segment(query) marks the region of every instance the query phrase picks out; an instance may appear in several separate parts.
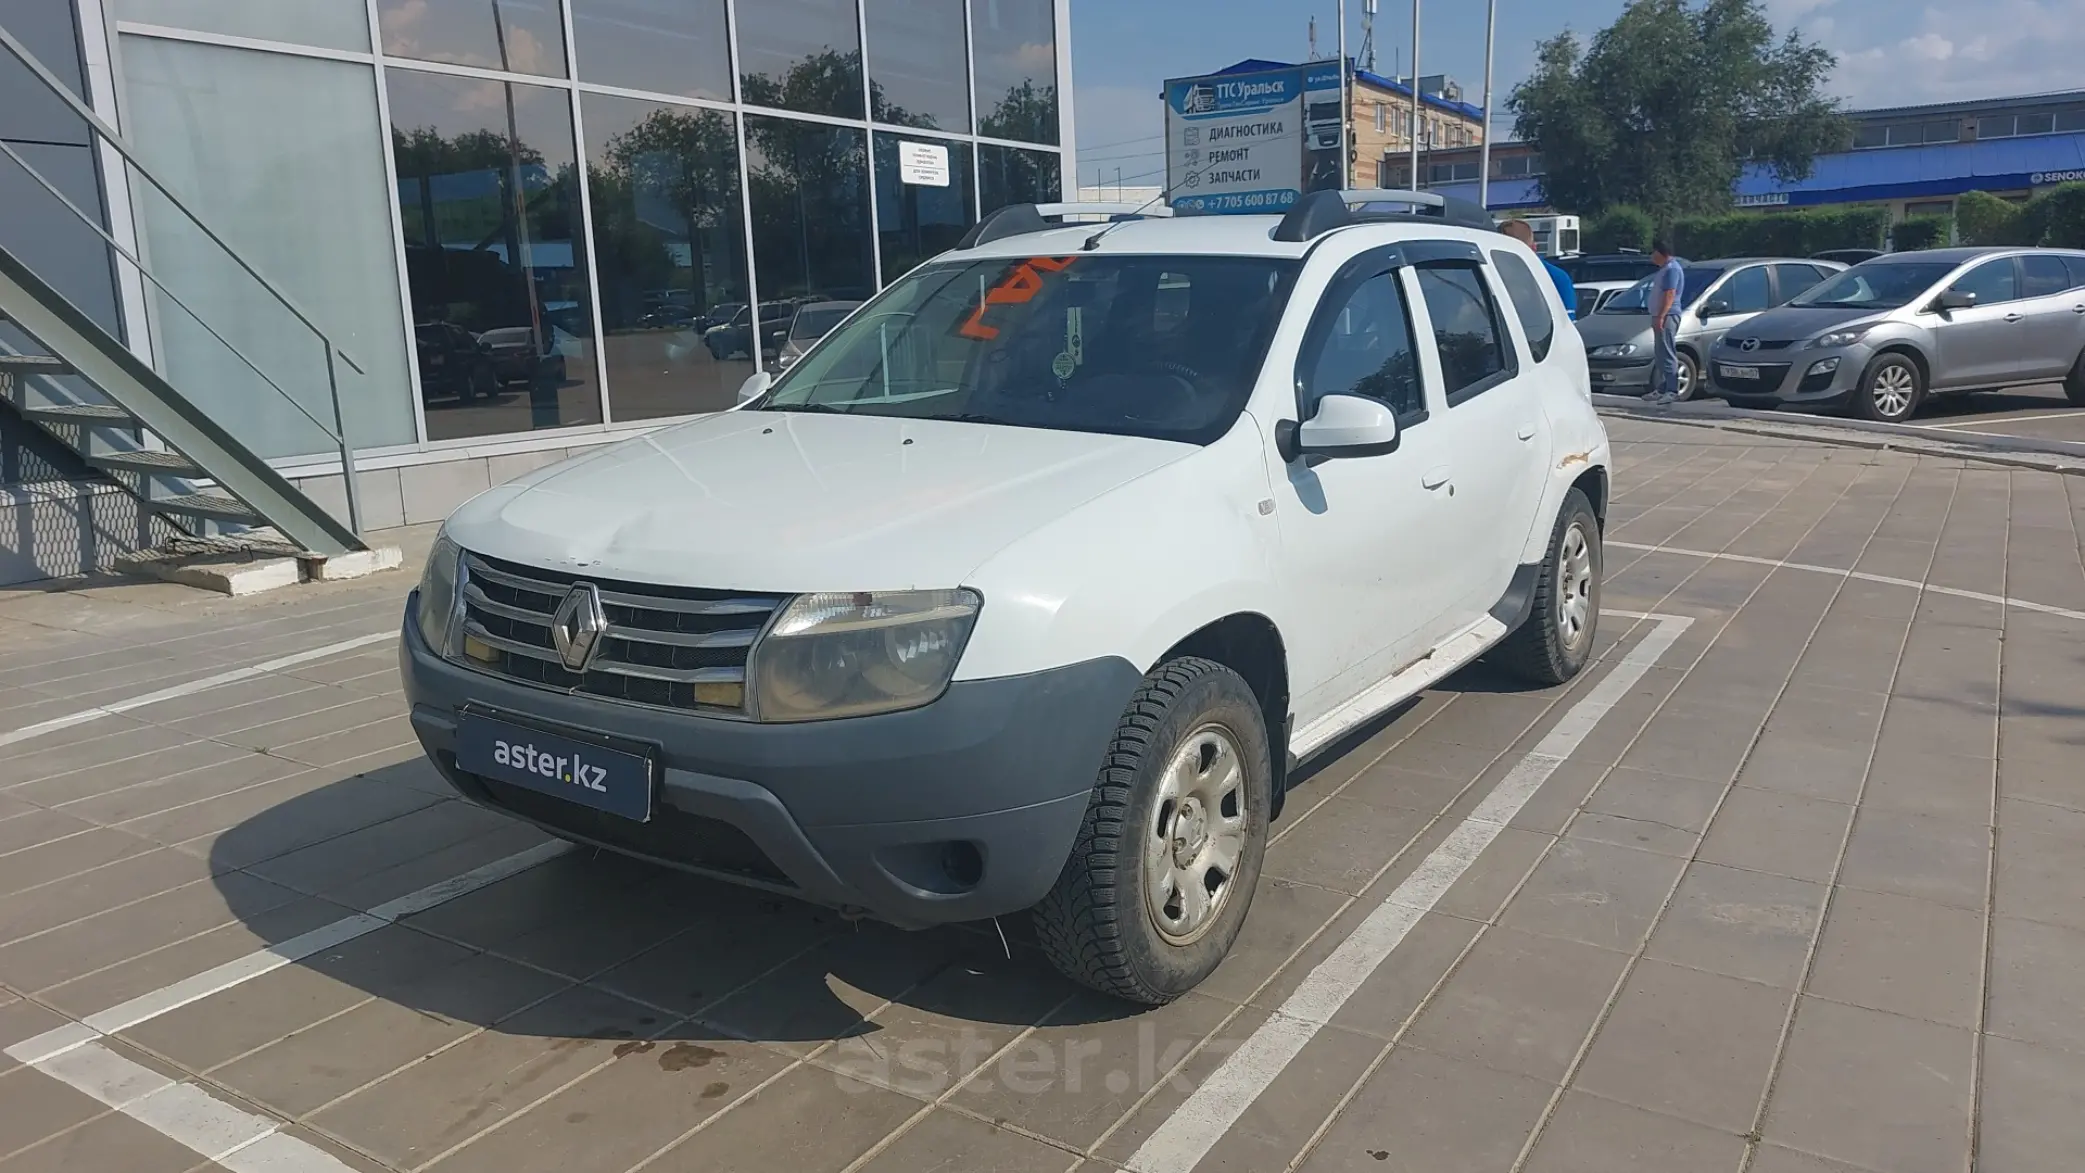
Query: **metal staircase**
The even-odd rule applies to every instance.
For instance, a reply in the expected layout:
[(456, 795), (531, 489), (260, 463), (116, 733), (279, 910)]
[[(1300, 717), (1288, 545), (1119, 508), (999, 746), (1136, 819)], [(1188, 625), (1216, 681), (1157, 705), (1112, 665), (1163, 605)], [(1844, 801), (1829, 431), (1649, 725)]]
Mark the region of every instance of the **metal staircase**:
[(362, 370), (305, 312), (197, 216), (142, 163), (122, 137), (75, 96), (5, 28), (0, 28), (0, 47), (10, 53), (176, 214), (217, 252), (211, 254), (281, 306), (311, 337), (314, 354), (323, 354), (323, 385), (331, 406), (330, 422), (300, 400), (316, 397), (319, 363), (301, 373), (266, 369), (229, 338), (237, 324), (213, 325), (146, 263), (2, 140), (0, 153), (90, 229), (109, 252), (115, 271), (152, 287), (160, 315), (182, 315), (252, 377), (239, 385), (259, 397), (280, 397), (339, 453), (348, 514), (345, 524), (302, 493), (255, 451), (239, 411), (217, 419), (181, 392), (170, 380), (6, 249), (0, 247), (0, 402), (72, 450), (181, 532), (200, 537), (247, 529), (271, 529), (302, 554), (328, 558), (368, 548), (362, 541), (355, 469), (340, 407), (339, 364)]

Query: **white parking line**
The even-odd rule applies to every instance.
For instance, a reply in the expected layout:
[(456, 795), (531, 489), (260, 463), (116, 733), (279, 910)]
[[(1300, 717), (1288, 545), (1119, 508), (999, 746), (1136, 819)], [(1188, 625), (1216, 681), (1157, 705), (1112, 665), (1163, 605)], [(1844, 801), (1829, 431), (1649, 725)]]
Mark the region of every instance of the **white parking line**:
[(544, 863), (570, 850), (568, 843), (552, 841), (488, 864), (265, 948), (184, 980), (147, 993), (75, 1023), (66, 1024), (6, 1048), (4, 1053), (18, 1062), (45, 1070), (51, 1061), (75, 1049), (252, 980), (274, 970), (382, 928), (406, 916), (424, 911)]
[(1958, 588), (1940, 586), (1904, 578), (1867, 573), (1848, 569), (1740, 554), (1625, 542), (1609, 538), (1604, 543), (1606, 547), (1703, 559), (1734, 561), (1777, 568), (1819, 573), (1879, 584), (1901, 586), (1929, 593), (2001, 605), (2017, 609), (2085, 621), (2085, 612), (2036, 602)]
[(1285, 1001), (1131, 1156), (1125, 1167), (1135, 1173), (1190, 1173), (1391, 953), (1609, 711), (1626, 696), (1694, 621), (1686, 617), (1603, 611), (1610, 616), (1656, 620), (1657, 626), (1578, 702), (1381, 905), (1309, 975)]
[(395, 630), (353, 638), (280, 658), (198, 679), (123, 700), (50, 719), (0, 734), (0, 748), (46, 734), (169, 700), (190, 695), (287, 668), (326, 658), (396, 638)]

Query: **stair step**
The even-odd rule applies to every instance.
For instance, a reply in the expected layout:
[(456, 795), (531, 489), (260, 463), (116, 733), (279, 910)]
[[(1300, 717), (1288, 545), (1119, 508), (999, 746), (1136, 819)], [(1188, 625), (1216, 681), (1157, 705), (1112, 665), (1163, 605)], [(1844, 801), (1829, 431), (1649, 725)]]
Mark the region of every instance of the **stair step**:
[(263, 524), (265, 520), (244, 504), (233, 498), (213, 493), (198, 493), (180, 496), (147, 500), (144, 504), (154, 512), (215, 521), (254, 525)]
[(20, 374), (63, 375), (75, 373), (75, 368), (66, 360), (52, 356), (9, 354), (0, 354), (0, 372)]
[(80, 425), (117, 425), (136, 428), (139, 422), (123, 408), (112, 405), (66, 404), (22, 408), (22, 414), (31, 420), (41, 423)]
[(84, 457), (89, 465), (105, 471), (126, 471), (151, 476), (200, 477), (207, 474), (186, 457), (172, 451), (133, 451), (129, 452), (93, 454)]

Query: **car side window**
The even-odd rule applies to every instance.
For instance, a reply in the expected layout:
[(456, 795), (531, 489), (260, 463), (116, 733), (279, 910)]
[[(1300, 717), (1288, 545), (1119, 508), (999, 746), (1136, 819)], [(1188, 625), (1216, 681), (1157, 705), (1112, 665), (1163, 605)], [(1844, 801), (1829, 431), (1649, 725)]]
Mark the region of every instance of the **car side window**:
[(2071, 288), (2085, 288), (2085, 256), (2066, 256), (2062, 258), (2069, 272)]
[(1715, 296), (1715, 300), (1725, 303), (1731, 313), (1756, 313), (1771, 308), (1772, 292), (1767, 266), (1760, 265), (1741, 269), (1732, 276)]
[(1328, 308), (1315, 327), (1299, 371), (1299, 410), (1305, 419), (1315, 413), (1317, 402), (1327, 395), (1342, 394), (1372, 398), (1389, 406), (1404, 424), (1424, 419), (1425, 408), (1407, 308), (1396, 270), (1382, 272), (1357, 283), (1335, 309)]
[(1778, 286), (1777, 295), (1779, 303), (1783, 303), (1819, 284), (1825, 279), (1825, 274), (1814, 266), (1794, 264), (1776, 266)]
[(2048, 254), (2035, 254), (2022, 257), (2023, 281), (2022, 295), (2027, 298), (2036, 298), (2062, 294), (2072, 287), (2070, 273), (2062, 257)]
[(1526, 260), (1520, 255), (1503, 250), (1494, 250), (1491, 256), (1525, 332), (1534, 361), (1539, 363), (1545, 360), (1552, 349), (1556, 328), (1543, 287), (1545, 281), (1537, 277)]
[(1498, 384), (1512, 369), (1496, 304), (1476, 268), (1442, 266), (1420, 268), (1416, 274), (1431, 318), (1444, 379), (1444, 392), (1451, 407)]
[(1982, 306), (2017, 300), (2019, 293), (2013, 258), (2007, 257), (1986, 262), (1974, 268), (1957, 280), (1950, 288), (1950, 292), (1964, 292), (1976, 294), (1978, 305)]

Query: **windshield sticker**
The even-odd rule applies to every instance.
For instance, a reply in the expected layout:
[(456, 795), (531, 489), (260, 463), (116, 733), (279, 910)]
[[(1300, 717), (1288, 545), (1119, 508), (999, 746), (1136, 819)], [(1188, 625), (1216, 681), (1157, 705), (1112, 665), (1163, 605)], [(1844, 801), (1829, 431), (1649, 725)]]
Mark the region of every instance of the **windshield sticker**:
[(1029, 303), (1043, 288), (1044, 274), (1061, 272), (1073, 265), (1078, 258), (1058, 258), (1036, 257), (1021, 263), (996, 285), (987, 290), (975, 310), (959, 329), (959, 335), (979, 341), (991, 341), (998, 337), (999, 329), (984, 324), (982, 319), (991, 307), (1001, 305), (1019, 305)]
[(1060, 383), (1068, 381), (1077, 370), (1077, 363), (1073, 355), (1069, 352), (1061, 352), (1052, 360), (1051, 371)]
[(1067, 308), (1065, 353), (1069, 356), (1075, 368), (1083, 364), (1083, 307), (1073, 306)]

